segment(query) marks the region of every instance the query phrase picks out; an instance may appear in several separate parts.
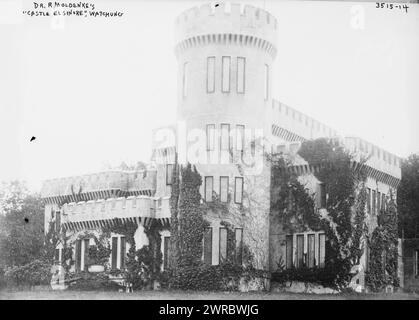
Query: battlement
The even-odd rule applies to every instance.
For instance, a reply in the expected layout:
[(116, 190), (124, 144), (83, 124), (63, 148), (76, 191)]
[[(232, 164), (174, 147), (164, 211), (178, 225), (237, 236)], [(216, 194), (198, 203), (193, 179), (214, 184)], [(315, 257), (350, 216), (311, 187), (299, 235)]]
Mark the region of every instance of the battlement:
[(217, 6), (208, 4), (192, 8), (180, 14), (176, 20), (176, 39), (178, 43), (186, 39), (208, 35), (221, 35), (225, 34), (246, 36), (266, 41), (275, 47), (277, 39), (277, 19), (268, 12), (262, 9), (252, 6), (233, 3), (219, 3)]
[[(316, 120), (293, 108), (277, 100), (272, 100), (272, 107), (270, 119), (272, 119), (274, 127), (283, 128), (281, 133), (279, 129), (273, 128), (275, 130), (274, 134), (278, 136), (284, 135), (289, 136), (286, 140), (291, 139), (295, 141), (301, 141), (305, 139), (309, 140), (324, 137), (331, 138), (336, 137), (339, 135), (337, 131), (321, 122)], [(292, 132), (294, 136), (288, 134), (288, 132)]]
[(143, 190), (155, 190), (156, 178), (156, 170), (129, 171), (113, 170), (85, 175), (62, 178), (58, 178), (44, 181), (41, 190), (41, 196), (45, 198), (57, 196), (72, 195), (81, 193), (83, 194), (93, 192), (108, 190), (138, 191)]
[(401, 159), (397, 156), (363, 139), (356, 137), (345, 137), (344, 140), (345, 145), (355, 156), (358, 161), (360, 161), (363, 159), (367, 159), (366, 164), (376, 169), (386, 173), (398, 179), (401, 179)]

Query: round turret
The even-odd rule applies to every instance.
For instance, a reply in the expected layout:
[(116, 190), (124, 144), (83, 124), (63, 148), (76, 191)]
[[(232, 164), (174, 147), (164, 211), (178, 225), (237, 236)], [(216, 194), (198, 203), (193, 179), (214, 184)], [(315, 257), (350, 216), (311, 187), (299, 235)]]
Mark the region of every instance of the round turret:
[(272, 65), (276, 54), (277, 22), (275, 18), (266, 11), (249, 5), (231, 4), (220, 3), (216, 6), (205, 5), (187, 10), (178, 17), (175, 23), (176, 27), (176, 45), (175, 50), (178, 61), (178, 120), (185, 121), (188, 129), (204, 129), (209, 124), (213, 124), (218, 128), (221, 123), (229, 124), (232, 129), (239, 125), (244, 126), (248, 129), (266, 129), (266, 108), (271, 105)]

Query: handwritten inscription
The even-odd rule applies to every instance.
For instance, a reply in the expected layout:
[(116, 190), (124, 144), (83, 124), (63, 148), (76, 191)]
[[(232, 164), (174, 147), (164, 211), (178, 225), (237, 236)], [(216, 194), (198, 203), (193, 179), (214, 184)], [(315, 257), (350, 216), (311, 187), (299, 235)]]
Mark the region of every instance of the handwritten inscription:
[(394, 9), (397, 10), (403, 10), (407, 13), (409, 8), (410, 7), (406, 4), (386, 3), (382, 2), (376, 2), (376, 8), (379, 8), (384, 9), (384, 8), (392, 10)]
[(93, 17), (122, 17), (124, 13), (119, 11), (107, 11), (97, 10), (95, 4), (86, 2), (47, 2), (43, 3), (33, 2), (32, 8), (28, 10), (24, 10), (23, 13), (24, 15), (32, 17), (43, 17), (66, 16)]

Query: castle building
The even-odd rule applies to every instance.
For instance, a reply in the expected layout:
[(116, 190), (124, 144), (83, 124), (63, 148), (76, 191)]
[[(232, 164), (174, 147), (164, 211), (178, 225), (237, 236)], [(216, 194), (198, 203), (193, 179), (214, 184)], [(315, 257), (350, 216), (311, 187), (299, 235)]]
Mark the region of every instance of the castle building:
[[(203, 201), (228, 204), (229, 213), (210, 205), (206, 217), (210, 225), (205, 232), (203, 242), (203, 261), (216, 266), (227, 257), (227, 223), (234, 229), (236, 261), (244, 263), (244, 247), (252, 257), (253, 267), (275, 272), (279, 259), (285, 261), (286, 267), (306, 265), (320, 267), (324, 264), (326, 236), (323, 232), (308, 232), (287, 234), (270, 215), (270, 168), (262, 154), (269, 152), (283, 152), (293, 157), (294, 166), (303, 176), (310, 191), (322, 200), (321, 182), (316, 180), (307, 162), (296, 154), (302, 142), (322, 137), (340, 139), (359, 161), (364, 156), (369, 156), (366, 165), (368, 169), (367, 189), (369, 199), (367, 209), (373, 229), (380, 209), (391, 192), (395, 193), (401, 177), (399, 157), (357, 137), (341, 137), (335, 130), (272, 98), (273, 65), (277, 54), (277, 35), (279, 26), (276, 18), (265, 10), (246, 5), (220, 3), (217, 7), (206, 5), (190, 9), (179, 16), (175, 21), (176, 35), (175, 51), (178, 63), (178, 84), (177, 123), (170, 127), (156, 129), (153, 135), (153, 156), (149, 168), (138, 171), (117, 170), (95, 173), (88, 175), (48, 180), (43, 183), (42, 194), (45, 204), (45, 228), (52, 222), (72, 235), (75, 249), (75, 270), (86, 270), (86, 250), (93, 240), (77, 240), (78, 235), (89, 230), (94, 231), (118, 221), (135, 223), (138, 227), (134, 237), (137, 249), (149, 243), (145, 231), (154, 223), (161, 225), (161, 249), (163, 256), (162, 269), (167, 269), (170, 233), (170, 199), (173, 168), (176, 154), (180, 163), (193, 162), (202, 177), (201, 193)], [(129, 247), (122, 235), (112, 234), (110, 264), (113, 269), (124, 269), (125, 254)], [(355, 280), (357, 285), (364, 286), (363, 271)], [(365, 267), (367, 254), (364, 254), (361, 264)], [(63, 259), (58, 246), (58, 258)]]

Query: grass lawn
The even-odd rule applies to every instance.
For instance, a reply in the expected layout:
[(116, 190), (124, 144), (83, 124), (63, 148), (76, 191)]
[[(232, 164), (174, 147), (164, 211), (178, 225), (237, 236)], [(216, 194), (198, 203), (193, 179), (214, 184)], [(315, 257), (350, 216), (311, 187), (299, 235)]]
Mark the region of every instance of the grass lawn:
[(254, 292), (250, 293), (224, 292), (206, 292), (202, 291), (196, 292), (168, 291), (139, 291), (132, 293), (109, 292), (99, 291), (76, 291), (30, 290), (18, 291), (4, 290), (0, 292), (0, 300), (20, 299), (27, 300), (76, 300), (83, 299), (106, 300), (162, 300), (166, 299), (173, 300), (199, 300), (203, 299), (214, 300), (311, 300), (344, 300), (363, 299), (374, 300), (378, 299), (395, 300), (419, 300), (419, 294), (398, 293), (390, 294), (348, 294), (326, 295), (287, 293), (273, 293), (269, 292), (265, 293), (258, 293)]

